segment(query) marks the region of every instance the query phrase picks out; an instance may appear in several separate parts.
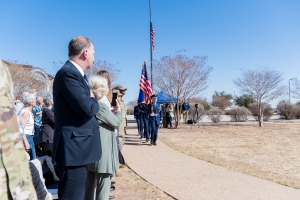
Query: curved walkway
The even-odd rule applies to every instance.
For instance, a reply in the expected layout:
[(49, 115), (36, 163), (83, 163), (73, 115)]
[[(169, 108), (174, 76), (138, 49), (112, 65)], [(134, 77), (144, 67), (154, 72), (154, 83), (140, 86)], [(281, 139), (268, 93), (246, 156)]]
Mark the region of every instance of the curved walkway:
[(255, 200), (293, 200), (300, 199), (300, 190), (295, 189), (247, 175), (205, 162), (181, 153), (171, 148), (162, 142), (158, 140), (157, 146), (151, 146), (138, 136), (137, 131), (136, 124), (128, 124), (127, 134), (125, 140), (125, 144), (122, 151), (125, 159), (129, 167), (147, 181), (177, 199), (181, 200), (186, 199), (190, 200), (195, 199), (199, 200), (203, 199), (208, 200), (244, 200), (248, 199)]

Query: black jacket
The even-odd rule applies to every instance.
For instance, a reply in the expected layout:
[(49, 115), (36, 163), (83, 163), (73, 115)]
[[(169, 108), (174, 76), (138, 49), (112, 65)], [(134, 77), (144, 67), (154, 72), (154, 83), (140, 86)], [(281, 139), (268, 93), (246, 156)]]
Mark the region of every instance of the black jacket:
[(90, 97), (90, 91), (85, 80), (76, 67), (71, 62), (67, 61), (61, 69), (57, 73), (54, 80), (53, 90), (53, 94), (55, 109), (54, 116), (55, 114), (55, 125), (53, 147), (53, 162), (60, 166), (76, 166), (88, 164), (100, 160), (102, 153), (99, 130), (97, 122), (94, 116), (99, 111), (99, 106), (96, 99)]
[(54, 127), (55, 122), (54, 113), (53, 111), (45, 107), (42, 112), (42, 122), (41, 137), (41, 141), (47, 143), (53, 143)]

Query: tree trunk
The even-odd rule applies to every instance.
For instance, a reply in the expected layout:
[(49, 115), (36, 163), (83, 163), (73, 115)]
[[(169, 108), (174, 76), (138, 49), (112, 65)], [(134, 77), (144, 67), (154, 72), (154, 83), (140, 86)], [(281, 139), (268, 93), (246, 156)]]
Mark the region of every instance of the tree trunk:
[(263, 115), (261, 106), (261, 102), (259, 100), (258, 105), (258, 115), (259, 127), (263, 127)]
[(176, 118), (175, 123), (175, 129), (179, 128), (178, 127), (179, 121), (180, 120), (179, 113), (179, 106), (177, 101), (176, 108), (176, 115), (175, 120)]

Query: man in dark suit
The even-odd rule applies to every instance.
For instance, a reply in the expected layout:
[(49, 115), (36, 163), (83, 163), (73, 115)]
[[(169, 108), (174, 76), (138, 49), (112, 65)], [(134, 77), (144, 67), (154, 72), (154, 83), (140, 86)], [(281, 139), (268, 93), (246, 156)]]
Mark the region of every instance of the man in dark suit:
[(97, 122), (94, 116), (99, 110), (98, 102), (94, 97), (88, 86), (86, 77), (83, 71), (89, 69), (94, 60), (94, 48), (92, 42), (87, 38), (79, 35), (71, 40), (68, 47), (69, 53), (69, 59), (56, 74), (53, 87), (53, 95), (55, 107), (55, 125), (53, 147), (53, 161), (58, 167), (60, 171), (60, 181), (58, 191), (59, 200), (83, 200), (85, 195), (85, 184), (87, 173), (86, 165), (94, 162), (100, 160), (102, 152), (99, 131)]
[(161, 119), (161, 107), (160, 105), (156, 103), (157, 99), (157, 95), (151, 95), (152, 103), (148, 105), (150, 105), (150, 115), (149, 120), (151, 132), (151, 141), (150, 145), (156, 145), (156, 143), (158, 136), (158, 131)]

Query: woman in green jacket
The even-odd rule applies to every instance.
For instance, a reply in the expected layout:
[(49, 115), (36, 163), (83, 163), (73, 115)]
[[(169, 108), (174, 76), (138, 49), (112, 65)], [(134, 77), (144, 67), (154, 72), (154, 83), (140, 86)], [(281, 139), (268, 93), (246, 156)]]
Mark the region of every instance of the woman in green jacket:
[(86, 191), (85, 200), (91, 200), (95, 199), (100, 200), (108, 200), (110, 191), (111, 183), (111, 177), (114, 176), (119, 167), (119, 163), (118, 154), (115, 136), (114, 127), (120, 126), (121, 121), (121, 117), (120, 107), (118, 102), (116, 102), (116, 106), (111, 109), (104, 103), (99, 101), (102, 97), (106, 96), (109, 90), (107, 81), (104, 77), (100, 76), (93, 76), (89, 78), (89, 86), (95, 97), (98, 101), (99, 105), (99, 110), (95, 117), (98, 122), (100, 134), (102, 149), (102, 156), (100, 160), (87, 166), (88, 172), (86, 183)]

